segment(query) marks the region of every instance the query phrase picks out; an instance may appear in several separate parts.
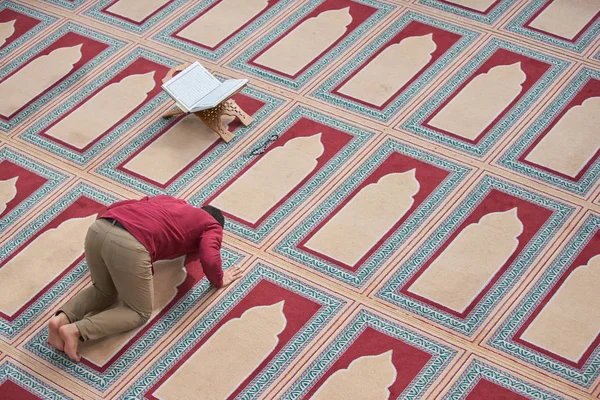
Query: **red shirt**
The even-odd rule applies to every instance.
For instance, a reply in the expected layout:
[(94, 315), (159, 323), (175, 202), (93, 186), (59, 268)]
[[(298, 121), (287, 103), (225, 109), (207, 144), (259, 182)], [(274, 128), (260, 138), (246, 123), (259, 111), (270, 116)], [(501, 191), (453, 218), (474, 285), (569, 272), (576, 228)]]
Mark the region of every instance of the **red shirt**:
[(165, 195), (160, 195), (153, 197), (145, 197), (140, 200), (127, 200), (115, 203), (108, 207), (104, 213), (100, 213), (98, 218), (111, 218), (122, 224), (126, 230), (134, 236), (149, 252), (153, 261), (177, 258), (184, 255), (197, 253), (205, 275), (211, 284), (219, 289), (223, 283), (222, 261), (220, 253), (223, 231), (221, 225), (207, 212), (199, 208), (189, 205), (186, 201)]

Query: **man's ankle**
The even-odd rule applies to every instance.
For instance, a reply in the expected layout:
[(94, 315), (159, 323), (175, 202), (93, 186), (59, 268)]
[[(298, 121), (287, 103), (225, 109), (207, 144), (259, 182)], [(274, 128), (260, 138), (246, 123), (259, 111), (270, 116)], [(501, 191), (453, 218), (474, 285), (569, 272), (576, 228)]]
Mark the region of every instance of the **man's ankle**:
[(66, 323), (72, 323), (70, 319), (67, 314), (63, 311), (62, 310), (58, 310), (55, 314), (54, 316), (56, 317), (60, 317), (62, 316), (66, 321)]

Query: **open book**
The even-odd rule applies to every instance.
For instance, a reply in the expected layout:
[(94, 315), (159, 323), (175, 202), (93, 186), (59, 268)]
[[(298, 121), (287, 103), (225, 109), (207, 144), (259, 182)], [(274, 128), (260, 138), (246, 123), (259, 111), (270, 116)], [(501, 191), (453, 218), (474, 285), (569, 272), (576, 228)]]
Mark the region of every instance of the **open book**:
[(247, 79), (231, 79), (221, 82), (202, 66), (199, 62), (195, 62), (168, 81), (161, 86), (177, 103), (185, 112), (189, 113), (214, 108), (223, 101), (228, 99), (241, 89), (248, 81)]

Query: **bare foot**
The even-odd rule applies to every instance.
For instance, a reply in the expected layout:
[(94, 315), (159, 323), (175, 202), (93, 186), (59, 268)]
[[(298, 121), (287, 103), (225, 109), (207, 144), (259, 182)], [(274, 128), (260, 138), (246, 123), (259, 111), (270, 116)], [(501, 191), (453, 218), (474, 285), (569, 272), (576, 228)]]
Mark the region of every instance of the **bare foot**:
[(65, 314), (61, 312), (57, 315), (51, 318), (48, 324), (48, 341), (49, 345), (61, 351), (65, 350), (64, 349), (64, 342), (59, 333), (60, 327), (69, 323), (69, 321)]
[(80, 333), (76, 325), (72, 323), (70, 324), (66, 324), (59, 328), (59, 333), (64, 342), (64, 350), (67, 355), (74, 361), (79, 362), (81, 357), (78, 352), (78, 348)]

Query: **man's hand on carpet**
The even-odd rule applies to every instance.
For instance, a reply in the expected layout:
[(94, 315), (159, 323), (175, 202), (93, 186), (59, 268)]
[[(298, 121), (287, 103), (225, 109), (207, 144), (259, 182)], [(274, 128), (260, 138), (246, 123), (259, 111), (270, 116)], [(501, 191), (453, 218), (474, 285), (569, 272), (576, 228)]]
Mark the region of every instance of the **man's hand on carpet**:
[(223, 276), (223, 287), (225, 287), (229, 285), (238, 279), (242, 277), (242, 271), (241, 266), (235, 266), (237, 267), (232, 267), (224, 271)]

